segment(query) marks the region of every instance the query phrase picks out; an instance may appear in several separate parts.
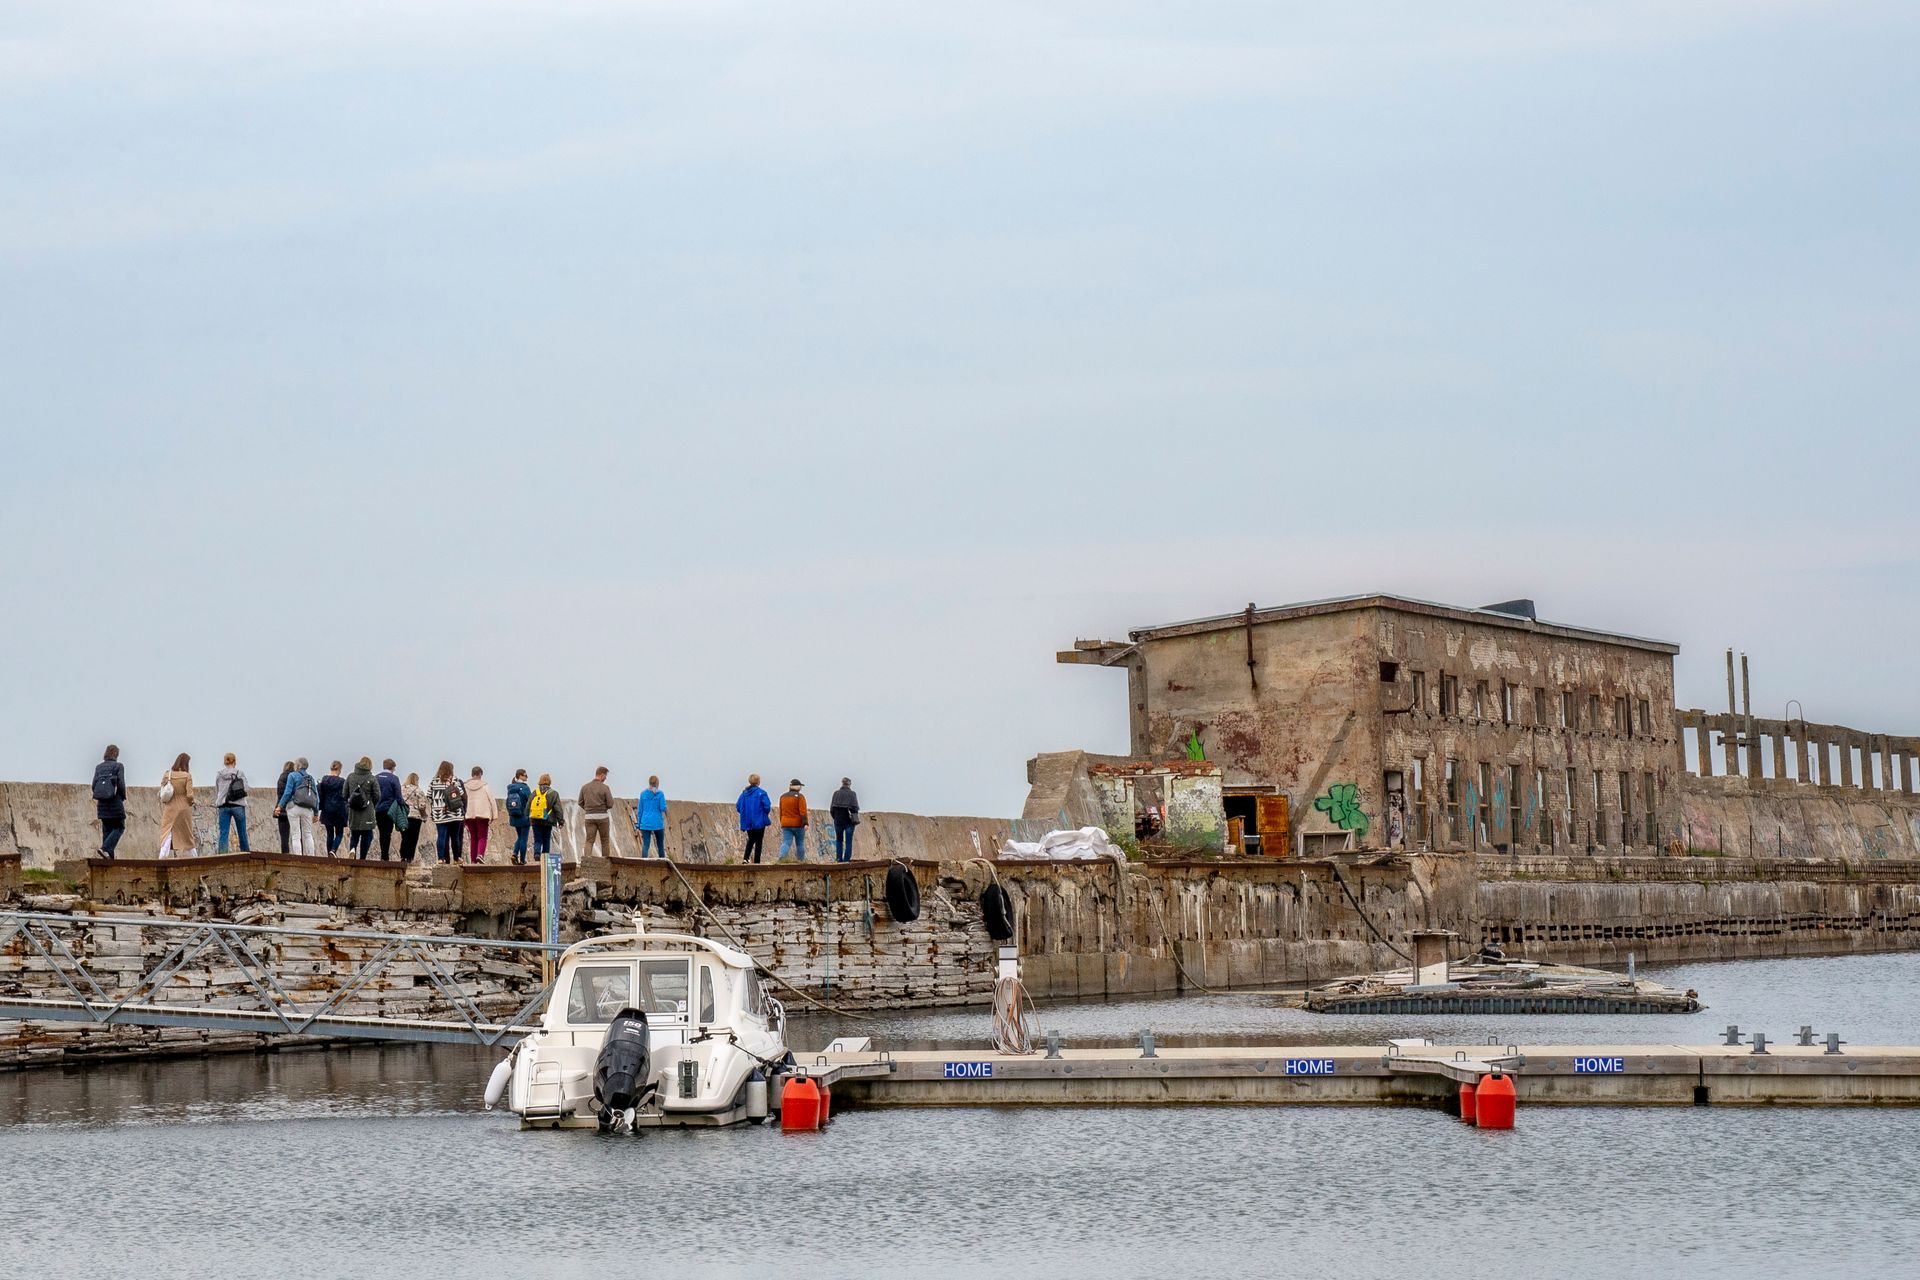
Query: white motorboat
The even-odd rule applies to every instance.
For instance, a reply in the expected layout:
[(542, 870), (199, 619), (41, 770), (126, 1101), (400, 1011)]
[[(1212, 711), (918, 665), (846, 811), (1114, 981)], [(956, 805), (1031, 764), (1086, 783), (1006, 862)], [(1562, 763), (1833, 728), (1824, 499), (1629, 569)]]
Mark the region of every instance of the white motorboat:
[(766, 992), (749, 955), (703, 937), (643, 932), (586, 938), (562, 952), (552, 996), (538, 1028), (518, 1043), (487, 1084), (486, 1101), (489, 1109), (502, 1099), (525, 1127), (580, 1127), (719, 1126), (767, 1118), (771, 1079), (790, 1067), (783, 1005)]

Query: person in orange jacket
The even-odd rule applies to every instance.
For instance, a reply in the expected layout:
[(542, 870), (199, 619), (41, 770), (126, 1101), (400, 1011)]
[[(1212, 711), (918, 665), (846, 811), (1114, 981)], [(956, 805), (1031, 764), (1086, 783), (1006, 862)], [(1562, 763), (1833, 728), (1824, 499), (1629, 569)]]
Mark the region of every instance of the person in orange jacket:
[(805, 861), (805, 841), (808, 819), (807, 803), (802, 791), (803, 783), (798, 779), (793, 779), (788, 789), (779, 800), (779, 814), (782, 839), (779, 860), (786, 860), (790, 848), (798, 860)]

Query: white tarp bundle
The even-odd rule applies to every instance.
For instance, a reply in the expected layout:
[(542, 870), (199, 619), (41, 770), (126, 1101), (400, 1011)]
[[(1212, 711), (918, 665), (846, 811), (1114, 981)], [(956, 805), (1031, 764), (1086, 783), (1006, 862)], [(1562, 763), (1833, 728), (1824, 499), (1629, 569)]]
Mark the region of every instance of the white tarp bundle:
[(1001, 846), (1000, 853), (1002, 857), (1062, 860), (1088, 860), (1108, 858), (1125, 862), (1125, 854), (1100, 827), (1090, 826), (1079, 829), (1059, 830), (1049, 833), (1037, 842), (1008, 841)]

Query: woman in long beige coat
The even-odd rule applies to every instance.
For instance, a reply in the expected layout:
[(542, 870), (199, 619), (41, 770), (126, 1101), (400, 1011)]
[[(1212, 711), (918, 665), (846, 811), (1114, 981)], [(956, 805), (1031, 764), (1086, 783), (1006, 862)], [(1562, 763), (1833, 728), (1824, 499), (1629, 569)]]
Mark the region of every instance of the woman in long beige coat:
[(189, 755), (182, 752), (162, 780), (162, 787), (172, 786), (172, 797), (164, 802), (161, 816), (162, 840), (158, 856), (166, 859), (171, 851), (182, 856), (192, 856), (198, 851), (192, 823), (193, 781), (189, 771)]

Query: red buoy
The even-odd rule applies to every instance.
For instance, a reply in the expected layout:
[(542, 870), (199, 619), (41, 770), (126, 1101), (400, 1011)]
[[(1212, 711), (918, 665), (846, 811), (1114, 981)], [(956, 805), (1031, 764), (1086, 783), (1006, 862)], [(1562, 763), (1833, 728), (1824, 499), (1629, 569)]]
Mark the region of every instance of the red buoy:
[(822, 1082), (819, 1086), (820, 1098), (820, 1122), (823, 1127), (831, 1119), (831, 1095), (830, 1086)]
[(1476, 1085), (1470, 1082), (1460, 1084), (1458, 1093), (1460, 1118), (1468, 1124), (1476, 1124)]
[(780, 1107), (780, 1123), (783, 1131), (809, 1131), (819, 1129), (824, 1119), (822, 1091), (812, 1079), (806, 1076), (791, 1076), (786, 1081), (781, 1092)]
[(1513, 1127), (1517, 1102), (1517, 1094), (1512, 1078), (1496, 1070), (1481, 1079), (1476, 1091), (1475, 1111), (1478, 1128), (1508, 1130)]

